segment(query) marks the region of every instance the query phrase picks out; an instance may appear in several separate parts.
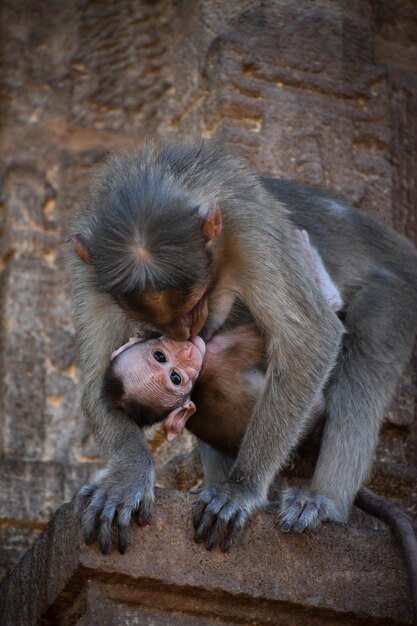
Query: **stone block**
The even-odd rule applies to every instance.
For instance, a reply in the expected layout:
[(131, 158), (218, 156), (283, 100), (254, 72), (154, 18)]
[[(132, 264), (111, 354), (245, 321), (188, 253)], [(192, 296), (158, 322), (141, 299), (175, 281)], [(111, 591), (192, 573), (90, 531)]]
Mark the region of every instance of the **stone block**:
[(144, 528), (132, 527), (132, 544), (124, 556), (114, 551), (108, 556), (100, 555), (96, 546), (82, 547), (71, 504), (62, 507), (34, 545), (3, 584), (0, 593), (0, 622), (6, 626), (30, 626), (40, 621), (44, 624), (114, 624), (135, 623), (160, 625), (171, 624), (282, 624), (307, 623), (312, 625), (411, 624), (411, 609), (403, 567), (394, 539), (386, 529), (350, 528), (345, 525), (328, 524), (309, 535), (279, 534), (272, 512), (256, 515), (240, 542), (226, 555), (218, 550), (209, 551), (192, 541), (191, 496), (180, 492), (158, 490), (152, 525)]

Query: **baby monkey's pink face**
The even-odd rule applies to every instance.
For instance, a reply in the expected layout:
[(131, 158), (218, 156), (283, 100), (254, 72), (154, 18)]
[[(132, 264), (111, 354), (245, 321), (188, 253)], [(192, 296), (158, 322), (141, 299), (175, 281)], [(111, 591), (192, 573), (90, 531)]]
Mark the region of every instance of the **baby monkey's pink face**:
[(199, 336), (195, 337), (188, 341), (175, 341), (164, 336), (159, 338), (144, 341), (139, 338), (134, 338), (113, 353), (111, 358), (114, 363), (114, 373), (123, 381), (124, 395), (121, 401), (135, 400), (158, 411), (162, 409), (173, 409), (164, 420), (164, 428), (169, 440), (174, 438), (183, 428), (187, 419), (195, 412), (195, 407), (190, 398), (191, 391), (201, 369), (206, 348), (205, 343)]
[(171, 408), (176, 399), (189, 395), (201, 369), (206, 347), (204, 342), (199, 336), (187, 341), (177, 341), (164, 337), (144, 341), (139, 338), (133, 338), (112, 354), (112, 360), (123, 353), (123, 358), (117, 360), (116, 370), (121, 376), (124, 381), (126, 395), (137, 395), (139, 386), (141, 390), (141, 398), (156, 408)]

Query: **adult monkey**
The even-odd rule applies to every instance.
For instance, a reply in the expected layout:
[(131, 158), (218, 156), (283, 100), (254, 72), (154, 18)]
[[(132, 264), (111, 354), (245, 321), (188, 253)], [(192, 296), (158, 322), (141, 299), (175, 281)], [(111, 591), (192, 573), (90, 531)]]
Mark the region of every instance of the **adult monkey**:
[[(307, 529), (326, 519), (343, 520), (370, 467), (383, 414), (410, 354), (416, 330), (417, 280), (417, 253), (403, 238), (370, 217), (344, 206), (334, 195), (286, 182), (261, 179), (213, 143), (200, 145), (145, 145), (138, 153), (111, 158), (98, 175), (71, 231), (75, 255), (70, 255), (69, 268), (84, 390), (84, 408), (90, 417), (98, 443), (110, 458), (106, 467), (81, 491), (80, 504), (86, 541), (94, 541), (96, 534), (107, 536), (113, 519), (117, 518), (119, 550), (126, 550), (130, 515), (136, 511), (142, 521), (148, 520), (153, 497), (152, 462), (141, 431), (121, 410), (108, 413), (100, 396), (101, 380), (112, 352), (135, 333), (155, 332), (183, 340), (200, 332), (210, 338), (226, 318), (237, 294), (245, 302), (267, 342), (268, 362), (265, 388), (251, 418), (234, 464), (226, 479), (202, 491), (194, 516), (197, 536), (216, 544), (240, 529), (253, 511), (265, 503), (268, 486), (300, 438), (318, 390), (326, 385), (327, 420), (311, 491), (288, 491), (280, 512), (284, 530), (301, 521)], [(347, 332), (336, 364), (343, 329), (306, 270), (294, 227), (306, 229), (346, 303), (345, 320)], [(223, 456), (213, 452), (210, 461), (220, 468)]]

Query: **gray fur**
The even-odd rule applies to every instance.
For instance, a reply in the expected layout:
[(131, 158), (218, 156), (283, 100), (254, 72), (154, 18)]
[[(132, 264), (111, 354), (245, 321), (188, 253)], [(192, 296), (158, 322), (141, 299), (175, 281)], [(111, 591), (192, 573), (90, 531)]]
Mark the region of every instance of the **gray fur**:
[(330, 520), (342, 522), (344, 518), (333, 500), (322, 493), (306, 489), (298, 489), (286, 488), (281, 494), (281, 509), (279, 517), (281, 525), (281, 529), (286, 532), (292, 528), (296, 532), (301, 532), (312, 529), (322, 522)]
[(221, 453), (221, 452), (199, 439), (198, 442), (199, 452), (203, 470), (205, 487), (209, 487), (214, 485), (227, 479), (234, 462), (234, 459)]
[[(198, 496), (194, 518), (197, 539), (227, 548), (252, 512), (266, 501), (268, 487), (304, 433), (318, 390), (324, 388), (329, 415), (311, 491), (313, 504), (321, 513), (301, 521), (306, 528), (324, 519), (344, 519), (359, 487), (369, 472), (382, 416), (408, 359), (416, 330), (417, 288), (417, 254), (404, 239), (370, 217), (348, 208), (337, 196), (283, 181), (261, 180), (239, 160), (226, 155), (222, 148), (211, 142), (204, 144), (145, 146), (138, 153), (112, 157), (97, 176), (72, 228), (72, 233), (80, 233), (92, 246), (92, 265), (86, 265), (70, 252), (69, 269), (84, 390), (84, 406), (101, 449), (111, 458), (105, 473), (90, 485), (80, 503), (85, 533), (98, 525), (102, 549), (108, 550), (108, 531), (111, 505), (127, 514), (143, 507), (148, 511), (153, 494), (151, 460), (141, 430), (121, 411), (109, 414), (100, 397), (101, 381), (112, 352), (136, 332), (167, 331), (133, 321), (112, 299), (136, 283), (138, 289), (164, 288), (200, 280), (207, 270), (204, 259), (210, 253), (210, 273), (216, 279), (209, 296), (209, 316), (203, 331), (212, 335), (223, 322), (237, 294), (244, 301), (267, 342), (268, 362), (265, 389), (257, 403), (236, 459), (225, 481), (211, 485)], [(322, 297), (303, 260), (294, 226), (306, 230), (346, 303), (346, 334), (340, 351), (343, 328)], [(200, 239), (195, 215), (216, 204), (222, 209), (223, 227), (220, 236), (207, 244)], [(125, 252), (137, 242), (151, 246), (155, 261), (144, 268)], [(293, 511), (306, 495), (292, 491), (290, 504), (281, 511), (283, 522), (293, 524)], [(331, 201), (344, 205), (347, 209), (335, 211)], [(105, 530), (99, 528), (104, 514)], [(171, 232), (167, 242), (162, 234)]]

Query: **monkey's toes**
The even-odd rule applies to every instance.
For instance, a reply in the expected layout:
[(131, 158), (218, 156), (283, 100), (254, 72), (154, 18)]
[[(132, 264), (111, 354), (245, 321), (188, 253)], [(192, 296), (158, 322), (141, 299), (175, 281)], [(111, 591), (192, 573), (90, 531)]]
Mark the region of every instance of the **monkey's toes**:
[(287, 489), (282, 494), (279, 518), (280, 527), (283, 532), (288, 532), (292, 530), (296, 532), (301, 532), (314, 529), (322, 522), (330, 520), (337, 521), (341, 521), (336, 504), (331, 498), (322, 494), (307, 490)]

